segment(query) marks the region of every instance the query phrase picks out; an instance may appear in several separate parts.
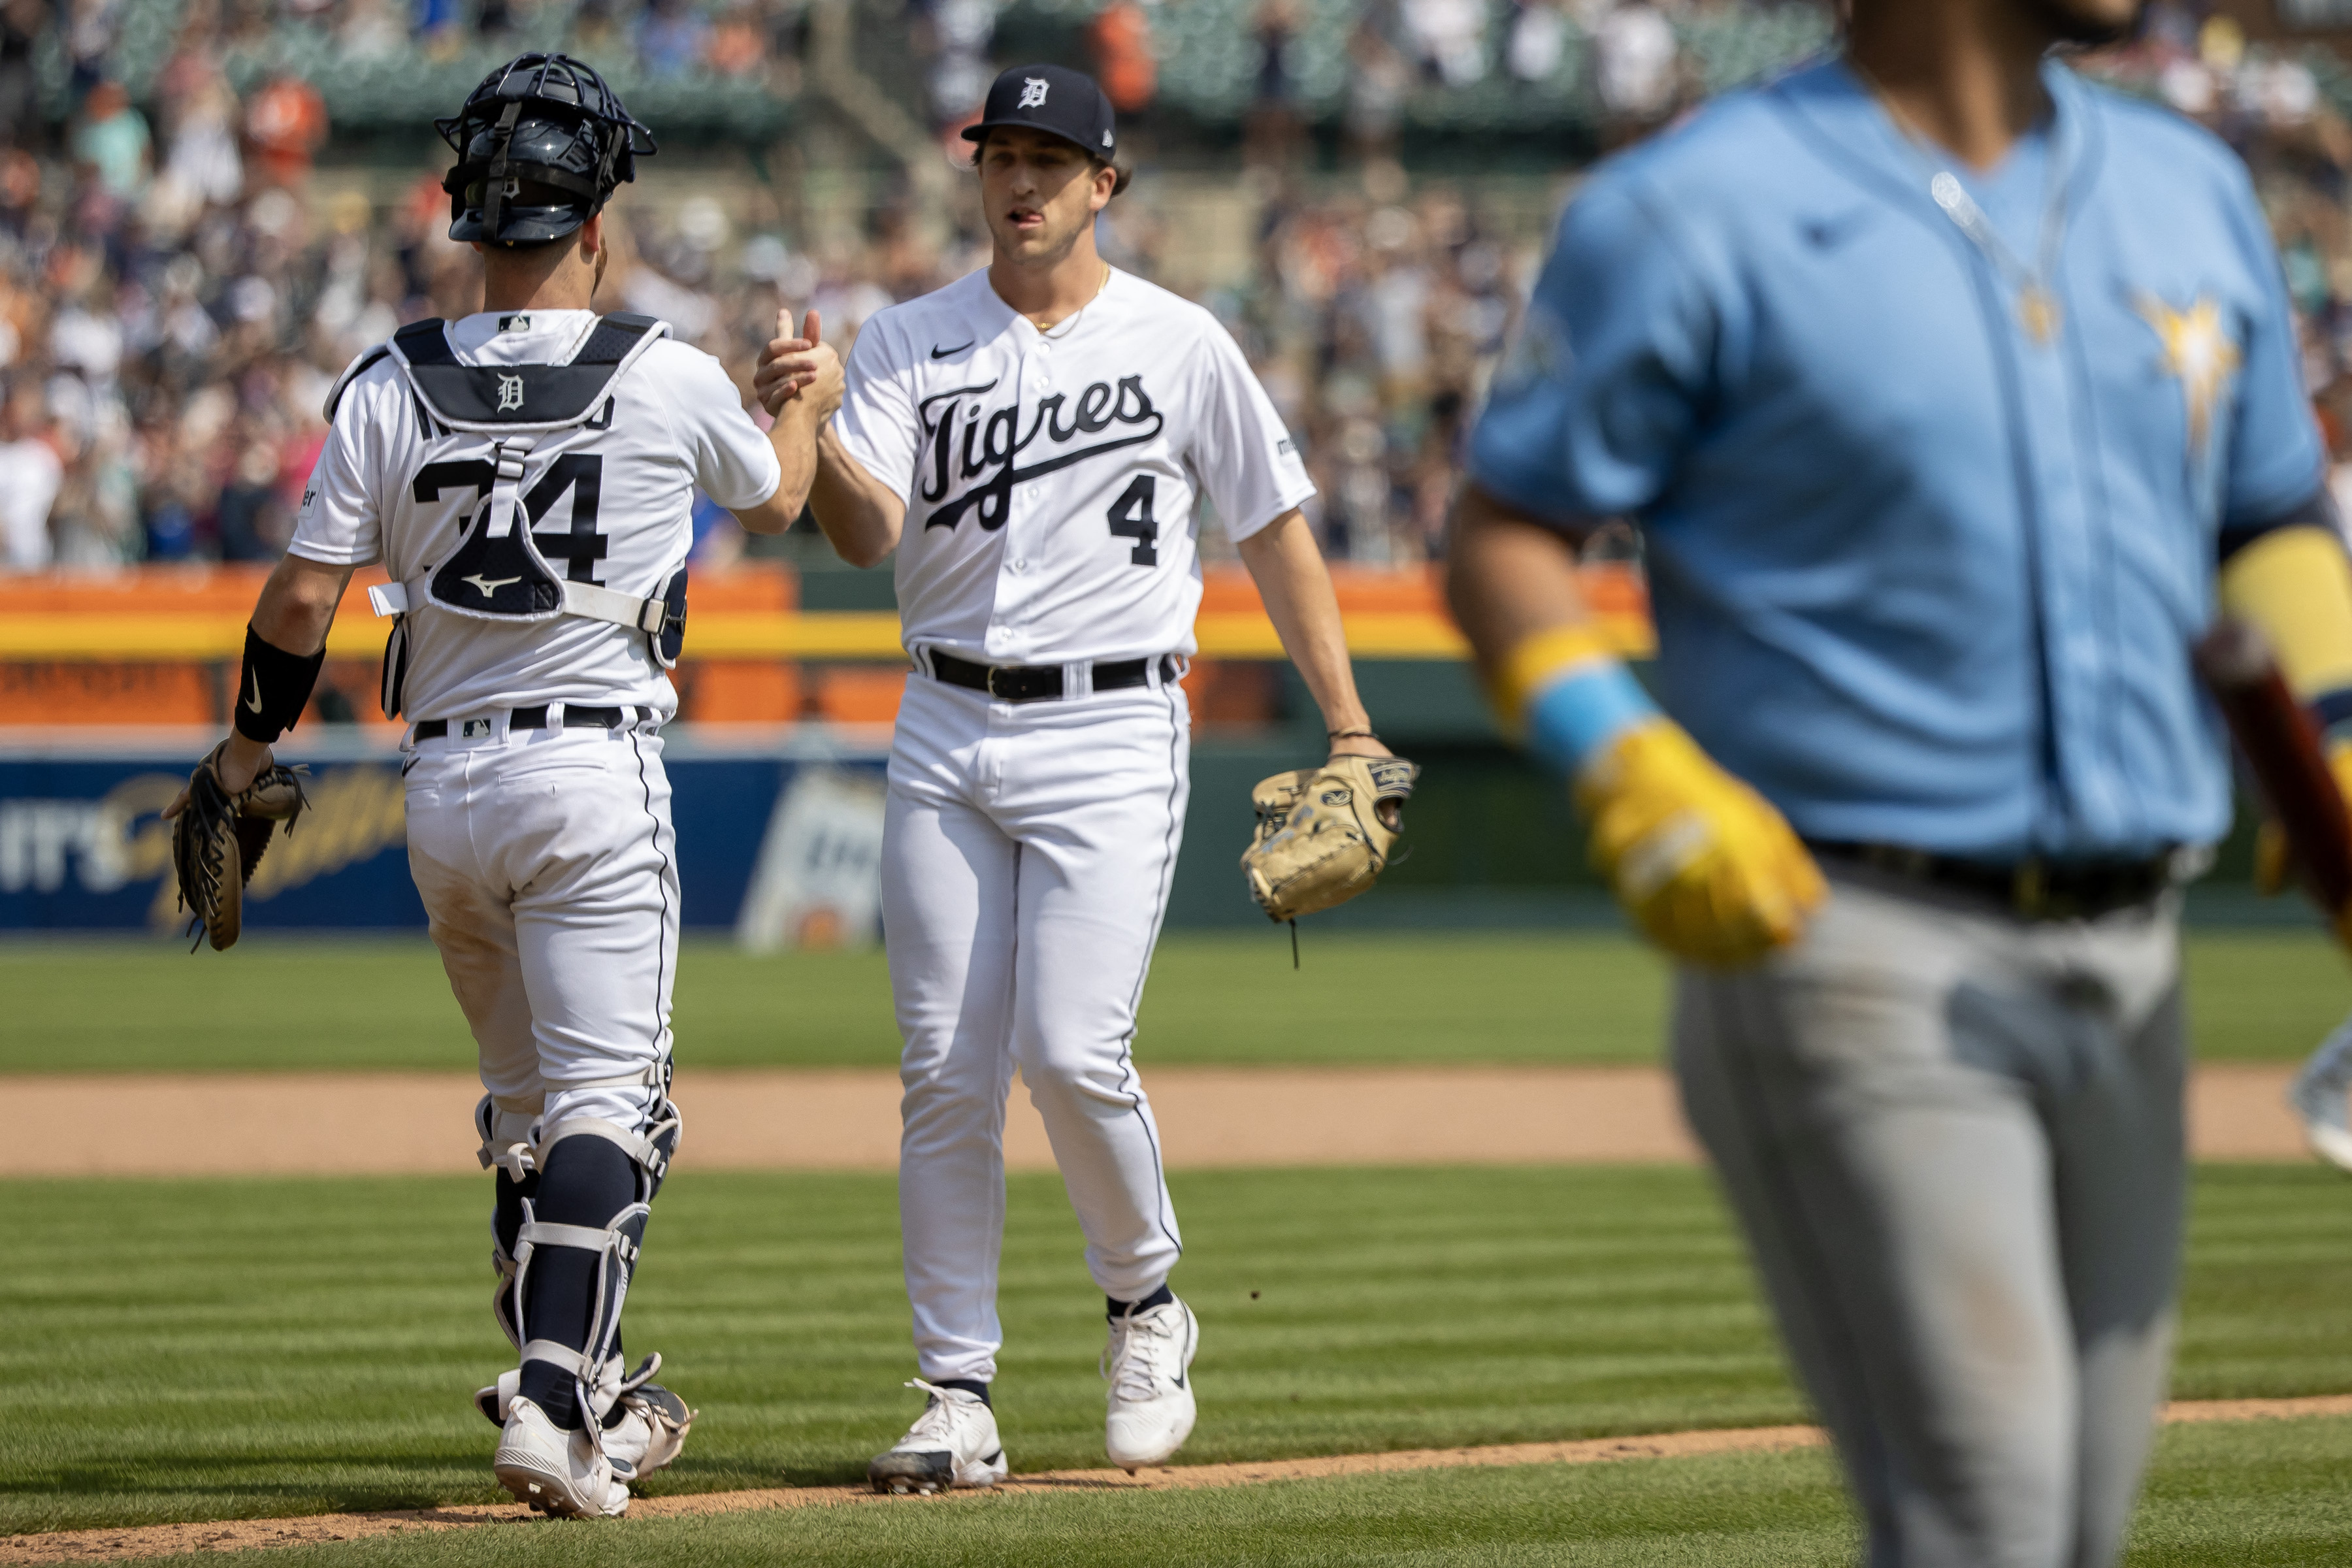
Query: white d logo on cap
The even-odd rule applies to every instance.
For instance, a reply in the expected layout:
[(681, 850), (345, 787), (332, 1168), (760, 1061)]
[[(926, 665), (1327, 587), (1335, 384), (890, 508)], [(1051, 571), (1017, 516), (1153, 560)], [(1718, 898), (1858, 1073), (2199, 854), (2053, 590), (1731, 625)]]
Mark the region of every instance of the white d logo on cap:
[(1024, 78), (1023, 91), (1016, 107), (1022, 109), (1044, 106), (1050, 85), (1045, 79)]

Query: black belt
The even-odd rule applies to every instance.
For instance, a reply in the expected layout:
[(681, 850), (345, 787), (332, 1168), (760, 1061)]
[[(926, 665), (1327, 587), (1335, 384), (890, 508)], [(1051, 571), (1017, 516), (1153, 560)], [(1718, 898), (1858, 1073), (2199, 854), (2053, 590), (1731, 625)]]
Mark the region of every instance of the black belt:
[[(654, 715), (650, 707), (596, 707), (564, 705), (561, 727), (615, 730), (629, 722), (649, 721)], [(507, 726), (511, 731), (547, 729), (549, 705), (513, 708)], [(414, 728), (414, 740), (420, 741), (445, 738), (450, 733), (451, 720), (429, 720), (417, 722)]]
[(2054, 860), (2034, 857), (2010, 863), (1971, 860), (1886, 844), (1806, 840), (1816, 856), (1854, 864), (1903, 879), (1986, 898), (2026, 921), (2088, 920), (2151, 901), (2176, 882), (2175, 858), (2170, 852), (2150, 858), (2128, 860)]
[[(990, 666), (969, 661), (935, 650), (927, 656), (930, 672), (937, 679), (952, 685), (985, 692), (997, 700), (1016, 703), (1058, 699), (1066, 695), (1065, 668), (1058, 665), (1032, 667)], [(1148, 657), (1125, 660), (1097, 661), (1092, 665), (1091, 689), (1097, 692), (1148, 686), (1155, 660)], [(1160, 656), (1156, 661), (1162, 684), (1173, 683), (1177, 677), (1177, 663), (1171, 656)]]

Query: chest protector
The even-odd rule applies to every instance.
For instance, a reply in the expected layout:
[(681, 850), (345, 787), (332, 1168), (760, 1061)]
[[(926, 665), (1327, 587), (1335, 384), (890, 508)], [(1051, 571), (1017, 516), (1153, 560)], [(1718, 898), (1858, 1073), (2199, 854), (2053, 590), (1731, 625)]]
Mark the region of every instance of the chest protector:
[(478, 365), (462, 363), (451, 349), (441, 319), (424, 320), (399, 330), (389, 344), (354, 363), (331, 394), (327, 412), (330, 422), (348, 382), (382, 359), (389, 358), (430, 418), (451, 430), (491, 437), (488, 486), (457, 547), (446, 562), (427, 564), (419, 577), (368, 590), (376, 615), (395, 618), (383, 663), (383, 707), (387, 717), (397, 717), (407, 661), (407, 618), (426, 610), (497, 622), (535, 624), (568, 616), (635, 627), (644, 633), (649, 656), (665, 670), (674, 666), (683, 648), (688, 572), (681, 563), (655, 595), (643, 597), (558, 575), (534, 542), (520, 491), (526, 460), (534, 444), (553, 434), (595, 423), (620, 378), (669, 328), (652, 317), (616, 311), (601, 319), (571, 361), (561, 364)]

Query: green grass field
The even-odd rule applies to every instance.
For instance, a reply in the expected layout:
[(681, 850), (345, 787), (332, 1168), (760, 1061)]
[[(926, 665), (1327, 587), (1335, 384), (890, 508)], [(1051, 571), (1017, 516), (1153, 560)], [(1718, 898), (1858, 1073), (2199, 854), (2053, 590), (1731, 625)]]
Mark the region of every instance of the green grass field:
[[(1828, 1456), (1801, 1452), (1581, 1467), (1419, 1473), (1185, 1493), (979, 1498), (592, 1526), (554, 1524), (384, 1538), (347, 1545), (169, 1560), (210, 1568), (500, 1568), (670, 1563), (730, 1568), (785, 1561), (818, 1568), (964, 1568), (1000, 1563), (1095, 1565), (1444, 1565), (1447, 1568), (1847, 1568), (1856, 1539)], [(2342, 1481), (2352, 1462), (2352, 1420), (2309, 1420), (2240, 1427), (2174, 1429), (2161, 1441), (2126, 1560), (2132, 1568), (2295, 1568), (2340, 1560), (2352, 1538), (2352, 1496)]]
[[(12, 1223), (0, 1300), (0, 1531), (488, 1500), (491, 1434), (467, 1399), (511, 1354), (488, 1318), (484, 1183), (437, 1178), (298, 1182), (10, 1182), (0, 1186)], [(1774, 1423), (1802, 1417), (1707, 1182), (1686, 1170), (1589, 1169), (1225, 1173), (1178, 1178), (1190, 1255), (1176, 1281), (1204, 1321), (1198, 1378), (1205, 1414), (1186, 1457), (1211, 1460)], [(687, 1456), (650, 1489), (677, 1491), (851, 1479), (914, 1412), (889, 1178), (688, 1174), (663, 1194), (628, 1321), (632, 1345), (666, 1352), (670, 1381), (703, 1411)], [(2208, 1169), (2200, 1177), (2178, 1391), (2190, 1397), (2352, 1390), (2352, 1208), (2339, 1177), (2292, 1167)], [(1057, 1181), (1013, 1182), (1002, 1300), (1008, 1337), (998, 1404), (1008, 1449), (1018, 1469), (1100, 1465), (1099, 1309)], [(1842, 1525), (1816, 1479), (1777, 1492), (1773, 1468), (1724, 1468), (1725, 1519), (1814, 1532), (1829, 1552)], [(1586, 1486), (1669, 1489), (1682, 1482), (1537, 1478), (1526, 1489), (1535, 1513), (1494, 1521), (1496, 1562)], [(1482, 1510), (1492, 1479), (1427, 1481), (1433, 1521)], [(1204, 1531), (1255, 1493), (1164, 1505)], [(843, 1536), (844, 1562), (872, 1525), (814, 1521), (776, 1527)], [(1264, 1521), (1269, 1543), (1326, 1505)]]
[[(484, 1184), (478, 1179), (0, 1183), (11, 1246), (0, 1289), (0, 1532), (488, 1500), (491, 1434), (467, 1397), (512, 1354), (488, 1321)], [(1190, 1252), (1177, 1282), (1203, 1315), (1202, 1422), (1185, 1457), (1199, 1461), (1781, 1422), (1803, 1416), (1706, 1178), (1688, 1170), (1581, 1169), (1198, 1173), (1175, 1179)], [(1192, 1494), (1050, 1496), (423, 1535), (269, 1553), (270, 1564), (592, 1563), (1083, 1563), (1810, 1564), (1852, 1561), (1852, 1523), (1826, 1457), (1798, 1454), (1318, 1481)], [(629, 1318), (632, 1346), (666, 1352), (669, 1379), (703, 1411), (688, 1455), (655, 1492), (849, 1479), (916, 1410), (888, 1177), (688, 1173), (663, 1195)], [(1596, 934), (1309, 934), (1298, 973), (1281, 938), (1176, 936), (1161, 945), (1139, 1047), (1147, 1063), (1639, 1062), (1657, 1060), (1668, 978), (1645, 949)], [(0, 1071), (471, 1068), (472, 1048), (427, 945), (264, 935), (225, 955), (142, 942), (0, 942)], [(2200, 1173), (2177, 1390), (2187, 1397), (2352, 1392), (2352, 1188), (2315, 1167), (2217, 1167)], [(2237, 1567), (2352, 1560), (2352, 1420), (2178, 1429), (2165, 1438), (2130, 1562)], [(1002, 1301), (1009, 1335), (998, 1408), (1017, 1468), (1100, 1464), (1099, 1311), (1058, 1181), (1013, 1181)], [(693, 942), (680, 965), (679, 1057), (689, 1065), (887, 1066), (897, 1054), (882, 962), (874, 953), (752, 959), (719, 942)], [(2188, 950), (2198, 1047), (2205, 1058), (2294, 1059), (2352, 1007), (2352, 971), (2315, 935), (2197, 932)]]
[[(1280, 936), (1175, 935), (1162, 942), (1145, 999), (1138, 1056), (1165, 1063), (1648, 1062), (1659, 1058), (1668, 981), (1663, 962), (1630, 940), (1599, 933), (1308, 934), (1299, 972)], [(0, 993), (10, 999), (0, 1030), (0, 1072), (373, 1068), (471, 1069), (472, 1047), (429, 945), (421, 941), (304, 940), (261, 932), (224, 955), (152, 942), (0, 942)], [(747, 956), (720, 941), (689, 942), (682, 959), (675, 1005), (679, 1061), (693, 1066), (888, 1066), (898, 1048), (879, 953)], [(2193, 933), (2187, 950), (2198, 1052), (2206, 1059), (2289, 1060), (2305, 1053), (2352, 1007), (2352, 967), (2316, 933), (2284, 931)]]

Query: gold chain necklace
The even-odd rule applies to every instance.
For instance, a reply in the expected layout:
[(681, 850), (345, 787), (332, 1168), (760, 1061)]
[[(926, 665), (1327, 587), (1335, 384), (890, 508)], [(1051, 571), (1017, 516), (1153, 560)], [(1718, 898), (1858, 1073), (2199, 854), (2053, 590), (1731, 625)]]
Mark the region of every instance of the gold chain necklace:
[(1066, 321), (1055, 324), (1054, 328), (1036, 328), (1042, 340), (1056, 341), (1068, 335), (1091, 305), (1106, 290), (1112, 275), (1112, 268), (1107, 261), (1103, 266), (1103, 274), (1096, 293)]
[(1928, 176), (1928, 193), (1937, 206), (2000, 274), (2017, 289), (2019, 321), (2037, 346), (2049, 346), (2063, 326), (2063, 310), (2050, 282), (2063, 237), (2068, 180), (2056, 157), (2057, 137), (2053, 128), (2051, 156), (2045, 173), (2046, 190), (2036, 265), (2029, 268), (2003, 239), (1954, 171), (1937, 164), (1942, 149), (1913, 123), (1883, 85), (1849, 52), (1844, 62), (1870, 91)]

